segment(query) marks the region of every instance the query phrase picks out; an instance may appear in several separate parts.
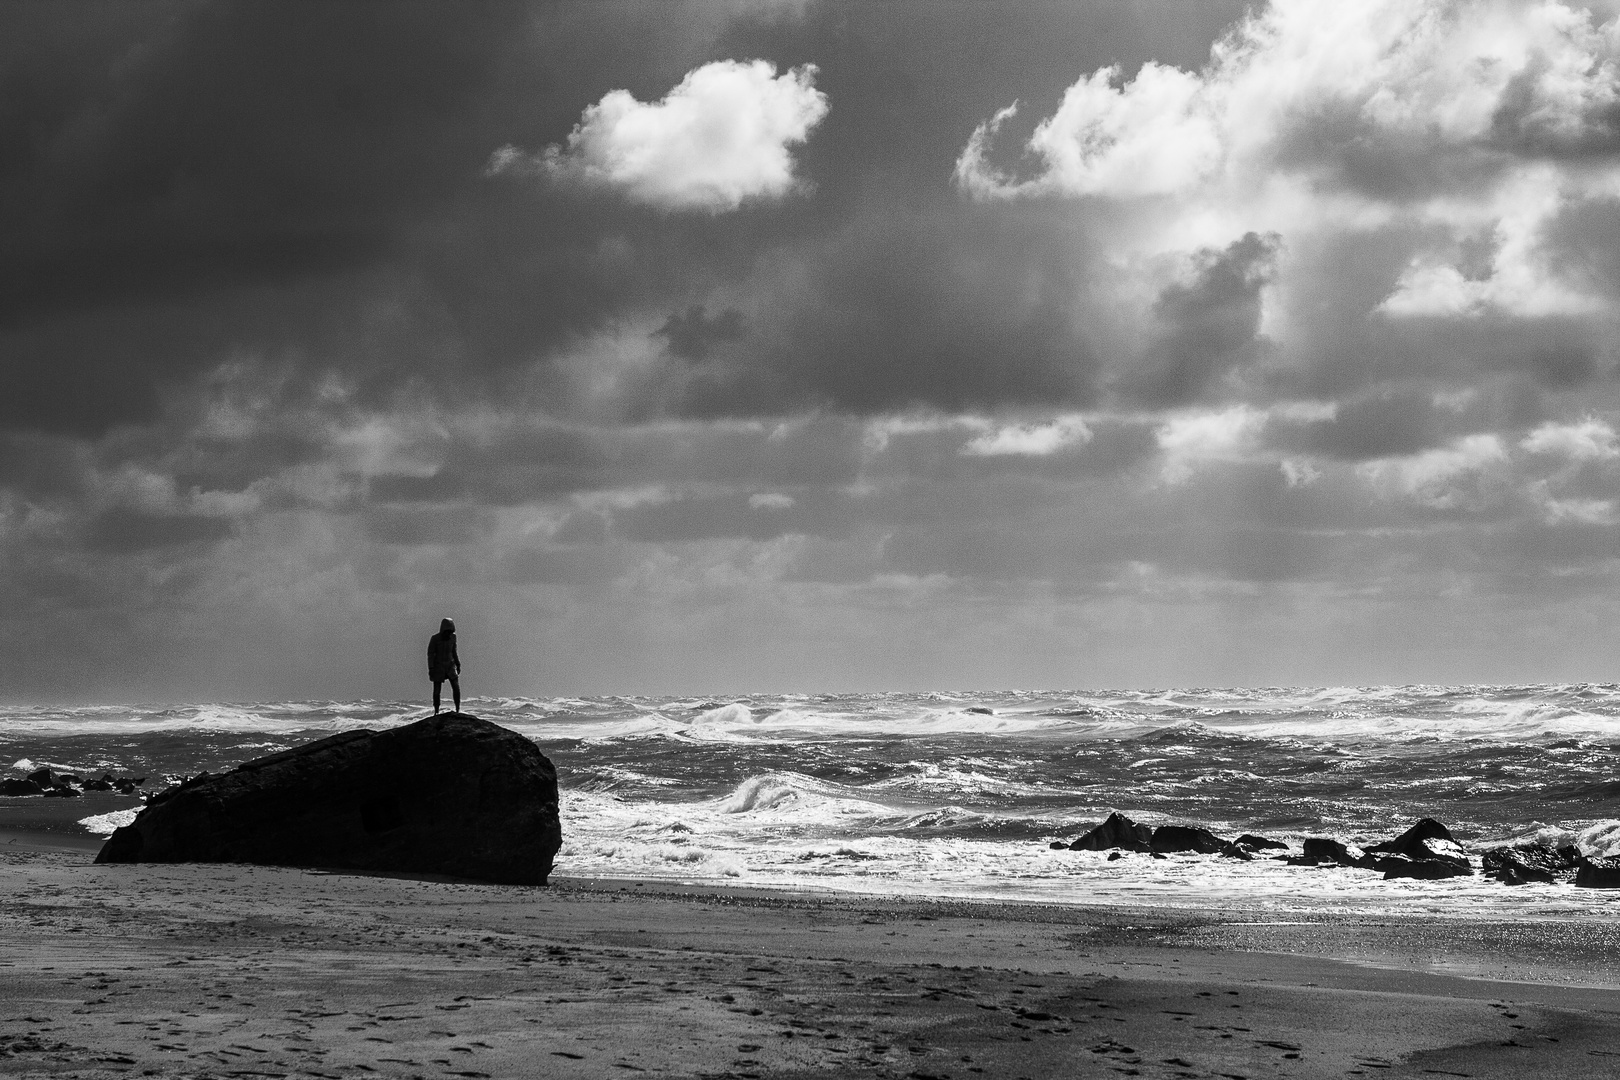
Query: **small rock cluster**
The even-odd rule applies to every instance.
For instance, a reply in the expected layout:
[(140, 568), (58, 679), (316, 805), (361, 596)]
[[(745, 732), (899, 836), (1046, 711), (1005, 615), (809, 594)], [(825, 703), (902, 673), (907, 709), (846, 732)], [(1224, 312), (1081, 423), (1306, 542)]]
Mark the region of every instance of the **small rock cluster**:
[(140, 789), (148, 778), (119, 777), (107, 771), (98, 778), (82, 778), (76, 774), (60, 772), (44, 767), (28, 773), (22, 778), (12, 777), (0, 778), (0, 796), (78, 797), (86, 792), (115, 792), (122, 795), (131, 796), (144, 794)]
[[(1380, 871), (1386, 879), (1408, 878), (1430, 880), (1473, 875), (1475, 862), (1441, 822), (1425, 817), (1396, 838), (1363, 848), (1328, 837), (1306, 838), (1297, 854), (1284, 842), (1250, 834), (1227, 840), (1199, 827), (1172, 825), (1150, 828), (1116, 812), (1074, 842), (1052, 841), (1051, 849), (1111, 851), (1110, 860), (1120, 858), (1123, 851), (1145, 852), (1161, 859), (1169, 853), (1190, 852), (1249, 861), (1262, 856), (1297, 866), (1341, 866)], [(1590, 888), (1620, 888), (1620, 858), (1592, 858), (1572, 846), (1554, 848), (1540, 843), (1490, 847), (1480, 851), (1480, 869), (1484, 875), (1510, 885), (1563, 882)]]

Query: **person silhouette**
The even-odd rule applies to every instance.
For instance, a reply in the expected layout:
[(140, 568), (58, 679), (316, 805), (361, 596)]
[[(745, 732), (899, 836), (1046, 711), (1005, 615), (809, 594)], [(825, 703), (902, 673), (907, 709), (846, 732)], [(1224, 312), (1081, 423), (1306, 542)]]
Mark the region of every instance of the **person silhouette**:
[(433, 684), (434, 714), (440, 713), (442, 683), (448, 679), (452, 689), (455, 711), (460, 712), (459, 674), (461, 666), (457, 652), (456, 633), (453, 621), (447, 617), (441, 621), (440, 631), (431, 637), (428, 646), (428, 675)]

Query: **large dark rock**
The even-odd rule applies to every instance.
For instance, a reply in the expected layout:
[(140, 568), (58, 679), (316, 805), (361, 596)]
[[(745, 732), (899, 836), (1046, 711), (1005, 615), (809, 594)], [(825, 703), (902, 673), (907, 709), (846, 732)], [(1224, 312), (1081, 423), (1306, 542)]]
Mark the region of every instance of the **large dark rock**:
[(1473, 874), (1471, 868), (1465, 864), (1460, 866), (1449, 860), (1433, 858), (1414, 859), (1398, 853), (1377, 858), (1376, 868), (1383, 871), (1385, 879), (1410, 878), (1424, 880), (1436, 880)]
[(1150, 845), (1154, 852), (1195, 852), (1201, 854), (1217, 854), (1228, 848), (1228, 842), (1202, 828), (1177, 825), (1166, 825), (1153, 830)]
[(1544, 868), (1510, 855), (1488, 875), (1508, 885), (1521, 885), (1535, 883), (1551, 884), (1557, 880), (1555, 873)]
[(41, 795), (46, 789), (34, 780), (9, 777), (0, 780), (0, 796), (18, 796)]
[(510, 884), (544, 884), (561, 841), (555, 768), (533, 743), (508, 729), (469, 715), (448, 712), (394, 730), (354, 730), (247, 763), (226, 774), (193, 778), (152, 798), (131, 825), (118, 829), (102, 848), (96, 862), (231, 862), (450, 875)]
[(39, 785), (42, 789), (54, 786), (56, 779), (52, 769), (48, 767), (42, 767), (26, 774), (27, 779)]
[(1331, 838), (1313, 837), (1303, 840), (1301, 855), (1287, 860), (1294, 865), (1319, 865), (1324, 863), (1348, 867), (1364, 868), (1371, 865), (1371, 861), (1359, 847), (1352, 846)]
[(1423, 818), (1408, 830), (1392, 840), (1367, 847), (1366, 853), (1398, 855), (1414, 861), (1435, 860), (1449, 863), (1458, 868), (1471, 869), (1466, 854), (1443, 823), (1431, 818)]
[(1143, 852), (1150, 851), (1153, 832), (1149, 827), (1138, 824), (1122, 814), (1115, 812), (1088, 833), (1069, 845), (1071, 850), (1107, 850), (1116, 848)]
[(1543, 844), (1525, 844), (1517, 846), (1505, 846), (1486, 849), (1482, 854), (1482, 867), (1484, 874), (1510, 885), (1555, 882), (1559, 874), (1576, 868), (1580, 854), (1573, 848), (1555, 849)]
[(1620, 857), (1582, 859), (1577, 869), (1574, 884), (1581, 887), (1594, 888), (1620, 888)]
[(1276, 849), (1287, 850), (1288, 846), (1285, 842), (1275, 840), (1252, 834), (1243, 834), (1232, 841), (1235, 845), (1252, 850), (1272, 850)]

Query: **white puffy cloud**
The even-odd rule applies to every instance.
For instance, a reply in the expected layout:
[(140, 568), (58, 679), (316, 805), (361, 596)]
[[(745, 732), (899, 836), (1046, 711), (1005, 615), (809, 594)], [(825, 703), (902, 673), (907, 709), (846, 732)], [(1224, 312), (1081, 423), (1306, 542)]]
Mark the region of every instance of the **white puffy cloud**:
[(1529, 452), (1560, 455), (1574, 461), (1612, 459), (1620, 456), (1620, 442), (1610, 424), (1595, 418), (1588, 418), (1577, 423), (1565, 424), (1550, 422), (1537, 427), (1522, 440), (1521, 447)]
[(1474, 434), (1457, 439), (1447, 445), (1409, 455), (1365, 462), (1356, 469), (1364, 479), (1387, 494), (1405, 496), (1438, 509), (1450, 509), (1478, 505), (1479, 500), (1472, 482), (1492, 467), (1507, 463), (1508, 453), (1503, 441), (1496, 434)]
[(1598, 26), (1589, 12), (1555, 2), (1528, 4), (1511, 0), (1379, 0), (1327, 8), (1313, 0), (1274, 0), (1216, 44), (1207, 67), (1195, 74), (1149, 62), (1125, 82), (1116, 66), (1095, 71), (1070, 87), (1057, 111), (1037, 127), (1027, 149), (1046, 165), (1041, 175), (1021, 182), (993, 171), (985, 160), (990, 138), (1015, 107), (1003, 110), (978, 128), (958, 161), (957, 178), (970, 192), (986, 197), (1032, 194), (1162, 194), (1214, 179), (1258, 170), (1313, 173), (1320, 182), (1331, 151), (1369, 150), (1481, 155), (1506, 152), (1535, 158), (1580, 151), (1615, 138), (1613, 109), (1620, 103), (1620, 32), (1613, 21)]
[(1280, 461), (1279, 467), (1289, 488), (1307, 486), (1320, 480), (1323, 474), (1318, 468), (1308, 461), (1284, 458)]
[(1103, 68), (1070, 87), (1056, 113), (1036, 127), (1028, 148), (1047, 163), (1046, 174), (1023, 183), (998, 174), (985, 161), (990, 144), (1001, 125), (1017, 113), (1016, 102), (976, 129), (956, 166), (957, 182), (977, 196), (998, 196), (1055, 190), (1068, 194), (1159, 194), (1175, 191), (1196, 182), (1219, 163), (1223, 146), (1199, 77), (1149, 61), (1132, 81), (1116, 89), (1118, 67)]
[(559, 181), (619, 191), (632, 202), (665, 210), (731, 211), (750, 200), (781, 198), (801, 188), (789, 148), (804, 142), (830, 109), (827, 96), (813, 86), (817, 68), (807, 64), (779, 74), (769, 61), (715, 61), (692, 70), (658, 102), (640, 102), (626, 90), (613, 90), (585, 110), (564, 146), (551, 145), (538, 155), (529, 155), (513, 146), (503, 146), (493, 154), (485, 173), (538, 172)]
[(1614, 524), (1615, 519), (1615, 509), (1613, 500), (1586, 499), (1563, 499), (1548, 497), (1542, 502), (1543, 520), (1550, 525), (1571, 524), (1604, 525)]
[(1047, 456), (1077, 445), (1082, 445), (1092, 440), (1092, 432), (1081, 417), (1067, 414), (1044, 423), (1027, 423), (1002, 426), (987, 431), (964, 444), (959, 451), (961, 455), (983, 457), (1017, 455), (1028, 456)]
[(1166, 483), (1175, 484), (1188, 480), (1200, 465), (1207, 462), (1240, 459), (1254, 452), (1268, 420), (1267, 414), (1246, 405), (1239, 405), (1225, 410), (1182, 413), (1169, 417), (1154, 435), (1164, 457), (1160, 475)]
[[(1039, 123), (1024, 150), (1039, 165), (1032, 174), (1014, 174), (992, 165), (993, 140), (1017, 106), (1005, 108), (977, 127), (955, 164), (958, 188), (979, 201), (1041, 196), (1108, 198), (1116, 205), (1106, 226), (1120, 266), (1135, 256), (1222, 246), (1251, 231), (1280, 234), (1284, 250), (1321, 252), (1325, 244), (1378, 234), (1406, 268), (1386, 287), (1379, 314), (1392, 320), (1421, 316), (1445, 318), (1581, 316), (1600, 311), (1605, 301), (1571, 261), (1550, 250), (1549, 233), (1573, 207), (1610, 203), (1620, 189), (1620, 21), (1571, 4), (1514, 0), (1380, 0), (1328, 6), (1313, 0), (1271, 0), (1216, 44), (1204, 69), (1192, 73), (1149, 62), (1127, 80), (1115, 66), (1085, 74), (1069, 88), (1056, 112)], [(1285, 272), (1275, 295), (1294, 296)]]

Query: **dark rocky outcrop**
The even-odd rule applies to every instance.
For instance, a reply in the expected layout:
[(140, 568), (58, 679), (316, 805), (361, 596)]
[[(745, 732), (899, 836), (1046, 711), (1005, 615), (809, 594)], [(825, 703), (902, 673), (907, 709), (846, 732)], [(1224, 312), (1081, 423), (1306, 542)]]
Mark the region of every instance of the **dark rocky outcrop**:
[(1143, 852), (1150, 851), (1154, 831), (1148, 827), (1137, 823), (1115, 811), (1088, 833), (1069, 845), (1071, 850), (1107, 850), (1116, 848)]
[(1235, 845), (1252, 850), (1270, 850), (1277, 849), (1286, 850), (1288, 845), (1283, 842), (1252, 834), (1243, 834), (1232, 841)]
[[(1470, 863), (1464, 851), (1444, 825), (1433, 818), (1423, 818), (1408, 830), (1392, 840), (1365, 848), (1369, 855), (1398, 855), (1414, 861), (1436, 860), (1466, 870), (1470, 870)], [(1416, 876), (1402, 873), (1398, 876)]]
[(1472, 870), (1466, 863), (1460, 866), (1447, 859), (1432, 858), (1416, 859), (1397, 854), (1386, 854), (1376, 859), (1375, 868), (1383, 871), (1385, 879), (1410, 878), (1425, 880), (1436, 880), (1472, 874)]
[(1575, 869), (1581, 860), (1578, 850), (1572, 846), (1558, 849), (1539, 844), (1525, 844), (1516, 846), (1503, 846), (1485, 850), (1482, 855), (1482, 867), (1484, 874), (1510, 885), (1555, 882), (1559, 875)]
[(101, 850), (96, 862), (235, 862), (448, 875), (511, 884), (544, 884), (561, 841), (555, 768), (532, 742), (511, 731), (470, 715), (447, 712), (397, 729), (350, 731), (245, 764), (225, 774), (196, 777), (153, 797), (131, 825), (118, 829)]
[(1582, 858), (1577, 868), (1574, 882), (1576, 886), (1590, 888), (1620, 888), (1620, 858), (1614, 857), (1605, 858)]
[(1184, 852), (1195, 852), (1201, 854), (1214, 854), (1222, 852), (1228, 845), (1227, 841), (1202, 828), (1176, 825), (1165, 825), (1153, 830), (1150, 842), (1152, 851), (1165, 853)]
[(1489, 875), (1505, 884), (1510, 885), (1521, 885), (1535, 883), (1553, 884), (1557, 879), (1554, 873), (1536, 865), (1521, 860), (1514, 856), (1510, 856)]
[(1503, 866), (1516, 863), (1533, 867), (1554, 873), (1574, 869), (1580, 860), (1579, 851), (1573, 847), (1555, 849), (1547, 845), (1537, 844), (1512, 845), (1486, 849), (1482, 854), (1482, 867), (1486, 874), (1493, 874)]
[(1287, 860), (1292, 865), (1306, 865), (1311, 866), (1324, 864), (1363, 868), (1370, 866), (1371, 862), (1362, 849), (1331, 838), (1313, 837), (1304, 840), (1301, 855)]
[(27, 773), (27, 778), (8, 777), (0, 779), (0, 796), (30, 796), (75, 797), (86, 792), (116, 792), (126, 795), (139, 795), (138, 789), (147, 778), (119, 778), (110, 773), (105, 773), (98, 779), (86, 779), (81, 782), (76, 774), (56, 772), (47, 766)]

